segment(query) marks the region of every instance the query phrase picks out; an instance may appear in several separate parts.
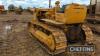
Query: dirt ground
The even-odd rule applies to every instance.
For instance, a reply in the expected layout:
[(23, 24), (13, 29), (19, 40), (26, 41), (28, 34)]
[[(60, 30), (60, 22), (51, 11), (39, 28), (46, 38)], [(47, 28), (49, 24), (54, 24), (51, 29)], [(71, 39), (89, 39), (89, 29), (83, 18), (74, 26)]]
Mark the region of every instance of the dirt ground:
[[(30, 21), (33, 16), (34, 15), (29, 14), (17, 15), (13, 14), (15, 15), (10, 14), (8, 15), (0, 15), (0, 56), (49, 56), (48, 53), (43, 50), (40, 45), (39, 46), (35, 39), (33, 38), (32, 38), (28, 35), (27, 26), (27, 22)], [(97, 55), (95, 56), (100, 56), (100, 50), (99, 46), (100, 48), (99, 42), (100, 44), (100, 36), (95, 34), (94, 33), (94, 38), (97, 40), (93, 43), (96, 43), (96, 53)], [(11, 21), (8, 21), (9, 20)]]
[(25, 14), (27, 15), (0, 15), (0, 56), (47, 56), (49, 55), (45, 52), (43, 50), (36, 42), (37, 41), (33, 41), (35, 40), (33, 39), (28, 35), (27, 26), (27, 22), (31, 20), (30, 19), (34, 16), (33, 15), (29, 15)]

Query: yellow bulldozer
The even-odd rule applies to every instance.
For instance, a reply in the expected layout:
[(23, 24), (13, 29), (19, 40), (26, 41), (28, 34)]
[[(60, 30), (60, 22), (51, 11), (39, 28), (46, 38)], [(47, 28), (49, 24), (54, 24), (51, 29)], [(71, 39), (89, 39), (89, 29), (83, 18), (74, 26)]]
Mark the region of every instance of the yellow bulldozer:
[[(40, 44), (43, 45), (44, 49), (46, 49), (47, 50), (49, 54), (51, 54), (55, 55), (61, 53), (73, 53), (70, 50), (69, 51), (67, 50), (72, 48), (69, 47), (81, 47), (79, 48), (84, 47), (90, 47), (90, 46), (92, 47), (93, 45), (93, 47), (92, 51), (89, 52), (85, 51), (87, 52), (82, 51), (84, 52), (75, 52), (74, 53), (90, 53), (86, 56), (90, 56), (89, 55), (91, 56), (95, 54), (95, 51), (93, 51), (94, 47), (94, 45), (93, 41), (94, 41), (93, 35), (91, 30), (84, 22), (86, 17), (87, 11), (87, 10), (86, 6), (74, 3), (70, 4), (69, 4), (66, 6), (65, 7), (63, 11), (62, 12), (59, 4), (61, 3), (58, 1), (55, 2), (55, 6), (56, 7), (47, 9), (41, 8), (36, 8), (35, 10), (34, 17), (31, 21), (30, 23), (29, 21), (28, 27), (29, 33), (37, 39), (37, 42), (38, 40)], [(80, 56), (85, 55), (83, 54)], [(76, 50), (77, 51), (76, 48), (74, 51)]]

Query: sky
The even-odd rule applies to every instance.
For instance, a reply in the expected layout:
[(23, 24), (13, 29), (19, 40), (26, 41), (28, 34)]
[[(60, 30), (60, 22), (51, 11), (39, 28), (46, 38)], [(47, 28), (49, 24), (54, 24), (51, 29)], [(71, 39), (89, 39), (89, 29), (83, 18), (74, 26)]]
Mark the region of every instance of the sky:
[[(35, 7), (39, 7), (48, 8), (48, 1), (50, 0), (0, 0), (0, 5), (4, 5), (7, 10), (7, 7), (11, 4), (13, 4), (18, 7), (18, 6), (22, 6), (23, 8), (32, 7), (32, 8)], [(61, 4), (61, 5), (73, 3), (77, 3), (82, 4), (89, 5), (90, 1), (91, 0), (60, 0)], [(52, 3), (51, 4), (53, 7), (55, 5), (55, 1), (57, 0), (51, 0)]]

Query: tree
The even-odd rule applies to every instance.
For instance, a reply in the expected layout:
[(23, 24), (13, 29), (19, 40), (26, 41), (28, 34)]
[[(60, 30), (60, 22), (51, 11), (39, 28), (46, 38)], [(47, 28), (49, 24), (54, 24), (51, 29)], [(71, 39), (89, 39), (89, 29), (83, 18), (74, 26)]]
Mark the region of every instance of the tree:
[(67, 5), (63, 5), (61, 9), (60, 7), (60, 12), (64, 13), (64, 11)]
[(18, 7), (16, 7), (15, 10), (16, 14), (22, 14), (23, 10), (24, 9), (20, 6)]
[(10, 11), (14, 11), (15, 10), (15, 6), (12, 4), (11, 3), (8, 7), (9, 12)]
[(22, 6), (19, 6), (19, 9), (22, 13), (23, 9)]

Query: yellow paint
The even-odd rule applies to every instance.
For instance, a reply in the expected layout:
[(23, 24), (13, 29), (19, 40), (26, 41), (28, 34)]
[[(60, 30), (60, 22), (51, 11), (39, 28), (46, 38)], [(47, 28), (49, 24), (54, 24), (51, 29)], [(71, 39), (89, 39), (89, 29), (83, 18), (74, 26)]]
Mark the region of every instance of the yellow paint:
[[(77, 4), (70, 4), (67, 6), (66, 7), (64, 11), (64, 13), (62, 13), (58, 12), (59, 6), (57, 7), (52, 8), (48, 9), (36, 9), (34, 15), (34, 20), (33, 18), (31, 22), (34, 26), (34, 24), (41, 26), (40, 25), (45, 29), (49, 29), (48, 26), (49, 25), (45, 23), (46, 25), (41, 24), (43, 23), (39, 23), (41, 22), (37, 20), (40, 19), (49, 19), (53, 21), (57, 21), (58, 23), (69, 24), (83, 23), (85, 20), (85, 19), (87, 12), (87, 8), (85, 6)], [(30, 27), (30, 31), (39, 41), (43, 43), (51, 49), (49, 50), (52, 50), (53, 51), (56, 46), (56, 50), (62, 49), (67, 47), (67, 43), (66, 45), (67, 40), (66, 42), (56, 43), (56, 45), (54, 44), (54, 40), (52, 35), (49, 35), (49, 36), (45, 33), (39, 30), (34, 29), (33, 27), (33, 30), (31, 25)], [(44, 12), (46, 13), (41, 13)], [(42, 18), (37, 18), (40, 17)], [(48, 23), (47, 20), (46, 22)]]
[(46, 45), (53, 51), (55, 47), (54, 42), (54, 41), (51, 35), (49, 36), (42, 32), (37, 30), (35, 33), (38, 40), (39, 40)]
[(65, 9), (64, 13), (56, 13), (56, 20), (63, 23), (68, 24), (82, 23), (83, 23), (86, 17), (87, 9), (85, 6), (75, 4), (72, 4), (68, 5)]

